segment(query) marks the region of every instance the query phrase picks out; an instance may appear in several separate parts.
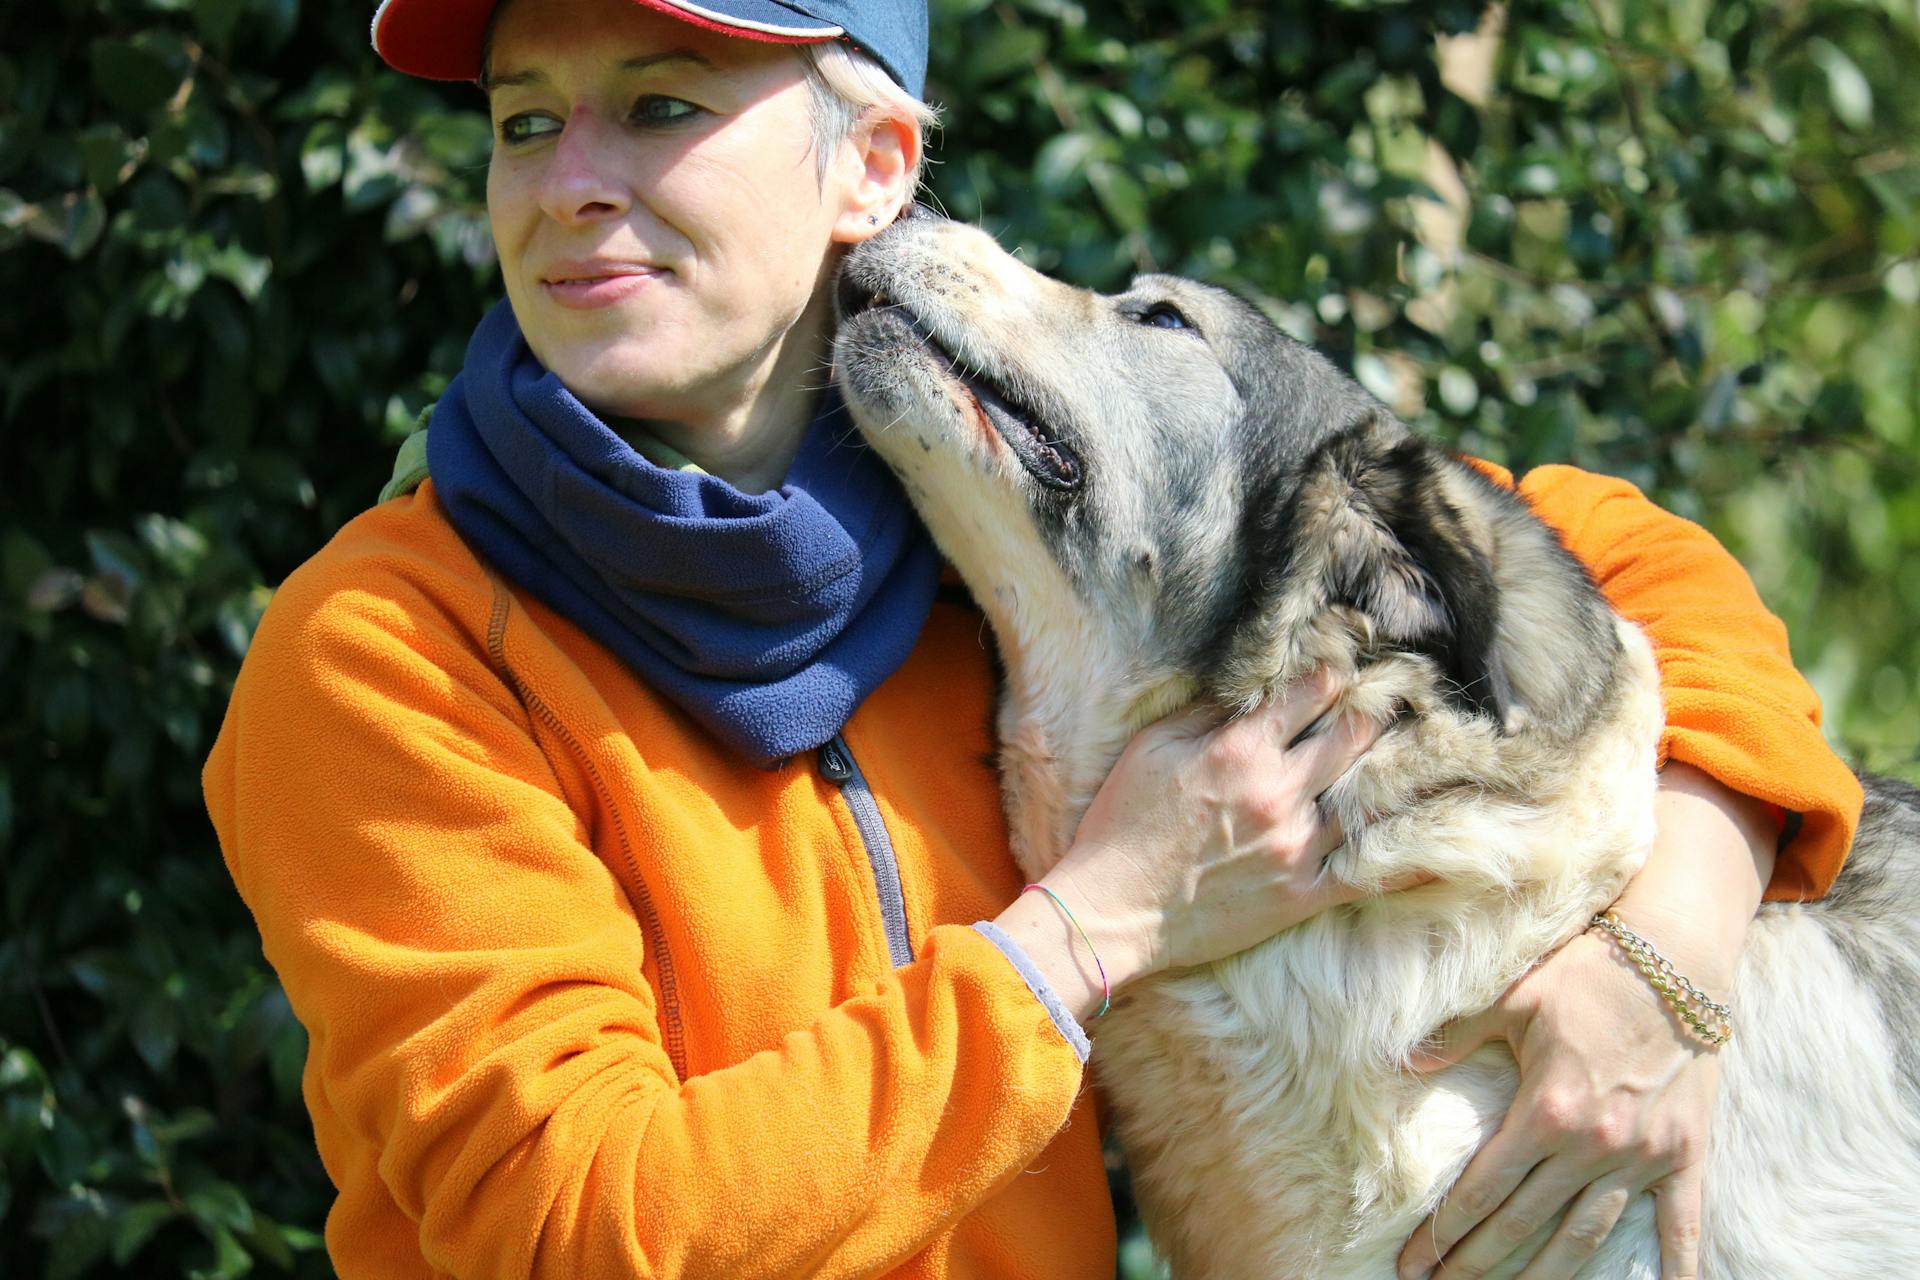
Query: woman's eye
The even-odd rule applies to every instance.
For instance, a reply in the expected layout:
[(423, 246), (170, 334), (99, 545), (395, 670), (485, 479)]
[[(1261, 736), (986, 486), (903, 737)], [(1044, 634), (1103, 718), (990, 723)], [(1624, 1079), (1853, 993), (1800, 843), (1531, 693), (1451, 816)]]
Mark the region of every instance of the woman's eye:
[(635, 103), (631, 116), (633, 122), (649, 125), (662, 125), (678, 123), (698, 114), (702, 109), (695, 105), (680, 99), (662, 95), (645, 95)]
[(1140, 323), (1151, 326), (1169, 329), (1190, 329), (1194, 327), (1189, 319), (1177, 308), (1171, 304), (1162, 302), (1154, 305), (1141, 314)]
[(501, 141), (510, 144), (522, 143), (558, 130), (560, 122), (547, 115), (538, 113), (521, 113), (500, 121), (496, 128)]

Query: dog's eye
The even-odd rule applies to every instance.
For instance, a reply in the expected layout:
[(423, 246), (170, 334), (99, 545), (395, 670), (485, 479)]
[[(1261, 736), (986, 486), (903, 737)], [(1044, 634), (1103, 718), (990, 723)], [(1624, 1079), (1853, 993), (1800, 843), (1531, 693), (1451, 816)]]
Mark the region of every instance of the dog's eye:
[(1152, 306), (1142, 313), (1139, 319), (1141, 324), (1168, 329), (1190, 329), (1194, 327), (1189, 319), (1177, 308), (1169, 303), (1162, 302)]

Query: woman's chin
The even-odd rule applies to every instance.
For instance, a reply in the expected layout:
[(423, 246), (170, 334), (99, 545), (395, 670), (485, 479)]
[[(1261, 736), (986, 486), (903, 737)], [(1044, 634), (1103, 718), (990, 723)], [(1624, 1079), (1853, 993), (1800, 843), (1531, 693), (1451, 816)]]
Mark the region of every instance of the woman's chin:
[(564, 357), (547, 365), (575, 397), (603, 418), (670, 420), (686, 417), (690, 408), (697, 408), (701, 379), (692, 375), (686, 362), (660, 358), (665, 352), (649, 351), (642, 353), (596, 353), (594, 358), (570, 360)]

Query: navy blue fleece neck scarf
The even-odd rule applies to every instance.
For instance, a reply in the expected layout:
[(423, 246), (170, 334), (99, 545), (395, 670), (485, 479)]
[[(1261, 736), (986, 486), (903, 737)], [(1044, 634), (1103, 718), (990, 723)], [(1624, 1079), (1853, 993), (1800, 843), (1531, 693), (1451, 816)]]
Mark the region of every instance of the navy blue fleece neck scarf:
[(857, 438), (835, 393), (811, 425), (780, 491), (748, 496), (718, 477), (663, 469), (643, 458), (536, 361), (503, 299), (476, 328), (461, 370), (435, 408), (427, 443), (432, 480), (456, 529), (496, 568), (594, 637), (727, 745), (762, 766), (822, 745), (840, 730), (859, 703), (906, 659), (927, 617), (940, 574), (938, 555), (891, 474)]

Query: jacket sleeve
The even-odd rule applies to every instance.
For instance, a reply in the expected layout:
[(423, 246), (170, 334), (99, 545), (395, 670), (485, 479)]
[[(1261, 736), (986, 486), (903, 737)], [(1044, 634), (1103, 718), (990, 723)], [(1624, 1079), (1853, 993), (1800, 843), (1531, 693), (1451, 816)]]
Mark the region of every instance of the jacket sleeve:
[[(1516, 490), (1587, 567), (1614, 608), (1648, 633), (1660, 670), (1667, 717), (1659, 755), (1695, 765), (1731, 788), (1778, 807), (1784, 814), (1783, 841), (1766, 897), (1773, 900), (1808, 900), (1825, 894), (1840, 870), (1858, 824), (1863, 795), (1857, 778), (1824, 741), (1819, 699), (1792, 663), (1785, 626), (1763, 604), (1743, 568), (1705, 529), (1656, 506), (1627, 481), (1551, 464), (1526, 472)], [(1503, 484), (1514, 483), (1500, 468), (1479, 464)]]
[(456, 1278), (861, 1275), (896, 1266), (1039, 1155), (1066, 1119), (1081, 1083), (1082, 1060), (1009, 957), (981, 932), (959, 924), (932, 929), (916, 959), (750, 1060), (686, 1080), (675, 1078), (644, 972), (644, 933), (613, 875), (594, 853), (516, 702), (456, 618), (475, 615), (378, 568), (316, 582), (304, 569), (280, 590), (250, 651), (203, 782), (225, 857), (311, 1042), (305, 1087), (316, 1124), (346, 1135), (334, 1148), (374, 1152), (361, 1172), (330, 1159), (334, 1180), (377, 1176), (413, 1224), (428, 1262)]

